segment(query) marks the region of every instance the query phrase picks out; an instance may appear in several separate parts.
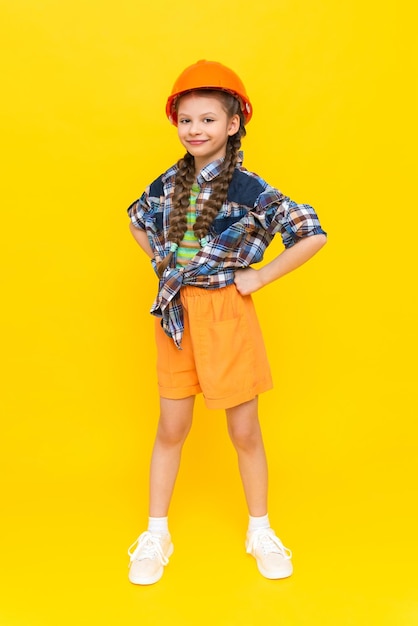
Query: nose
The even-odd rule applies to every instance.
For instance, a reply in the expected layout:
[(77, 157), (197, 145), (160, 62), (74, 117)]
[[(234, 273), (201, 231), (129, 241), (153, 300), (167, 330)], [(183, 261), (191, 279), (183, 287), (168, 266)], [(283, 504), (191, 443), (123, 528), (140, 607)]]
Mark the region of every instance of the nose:
[(190, 123), (189, 130), (190, 134), (193, 135), (197, 135), (201, 133), (201, 129), (200, 126), (199, 121), (193, 121)]

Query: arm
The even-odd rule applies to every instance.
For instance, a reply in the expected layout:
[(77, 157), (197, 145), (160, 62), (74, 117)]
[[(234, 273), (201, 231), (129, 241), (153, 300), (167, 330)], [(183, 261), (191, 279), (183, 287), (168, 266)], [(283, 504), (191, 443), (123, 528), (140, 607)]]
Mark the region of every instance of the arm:
[(145, 231), (141, 229), (135, 227), (131, 222), (129, 225), (131, 233), (138, 244), (141, 248), (147, 255), (148, 257), (152, 259), (154, 255), (153, 254), (148, 238)]
[(302, 238), (300, 241), (291, 247), (286, 249), (269, 263), (257, 270), (253, 268), (240, 269), (235, 272), (235, 284), (238, 290), (241, 295), (248, 295), (299, 267), (316, 254), (325, 244), (327, 240), (325, 235), (319, 234)]

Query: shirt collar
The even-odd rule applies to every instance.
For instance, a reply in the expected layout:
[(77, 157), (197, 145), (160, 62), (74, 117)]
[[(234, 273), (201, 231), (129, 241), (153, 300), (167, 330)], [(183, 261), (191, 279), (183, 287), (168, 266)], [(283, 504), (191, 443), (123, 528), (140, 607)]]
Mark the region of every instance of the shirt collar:
[[(205, 182), (209, 182), (215, 178), (220, 174), (224, 160), (224, 157), (223, 157), (210, 163), (203, 168), (200, 172), (197, 178), (197, 183), (200, 185)], [(237, 165), (242, 165), (243, 159), (243, 152), (239, 150), (237, 162)]]

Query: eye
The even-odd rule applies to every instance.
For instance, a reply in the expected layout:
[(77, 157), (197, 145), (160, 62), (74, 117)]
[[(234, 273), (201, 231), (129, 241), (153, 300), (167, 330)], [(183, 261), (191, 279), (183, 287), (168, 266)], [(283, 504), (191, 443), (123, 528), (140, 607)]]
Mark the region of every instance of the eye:
[(207, 117), (208, 118), (204, 118), (204, 122), (207, 123), (214, 122), (214, 119), (213, 118)]
[(189, 122), (190, 120), (187, 118), (182, 118), (184, 119), (180, 119), (179, 122), (181, 124), (185, 124)]

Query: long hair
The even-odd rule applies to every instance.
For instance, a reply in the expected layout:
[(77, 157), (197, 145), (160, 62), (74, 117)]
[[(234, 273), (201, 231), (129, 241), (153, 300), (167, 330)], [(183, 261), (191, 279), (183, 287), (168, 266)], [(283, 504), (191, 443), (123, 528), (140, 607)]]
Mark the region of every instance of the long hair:
[[(228, 188), (235, 169), (241, 144), (241, 139), (246, 135), (245, 122), (240, 103), (233, 95), (222, 91), (204, 89), (195, 92), (204, 95), (212, 95), (220, 99), (227, 114), (230, 118), (237, 114), (240, 118), (240, 129), (233, 135), (228, 137), (225, 157), (220, 174), (215, 179), (210, 197), (205, 201), (200, 214), (197, 218), (194, 227), (194, 233), (200, 241), (206, 236), (214, 219), (227, 198)], [(188, 152), (178, 161), (173, 198), (173, 206), (170, 216), (170, 225), (168, 233), (168, 239), (175, 249), (180, 243), (187, 229), (187, 213), (189, 208), (191, 188), (195, 179), (195, 168), (194, 157)], [(166, 257), (157, 265), (158, 276), (162, 276), (164, 271), (169, 265), (173, 256), (173, 251), (170, 251)]]

